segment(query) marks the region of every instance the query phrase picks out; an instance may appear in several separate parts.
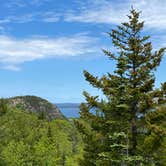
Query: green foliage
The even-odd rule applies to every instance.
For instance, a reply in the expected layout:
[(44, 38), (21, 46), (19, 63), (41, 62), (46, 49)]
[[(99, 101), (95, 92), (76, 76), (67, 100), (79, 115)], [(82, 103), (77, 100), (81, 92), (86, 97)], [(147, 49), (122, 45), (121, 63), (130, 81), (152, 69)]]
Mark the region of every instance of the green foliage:
[(32, 164), (28, 162), (31, 161), (30, 151), (30, 147), (27, 143), (26, 145), (23, 141), (18, 142), (12, 141), (6, 146), (2, 152), (2, 157), (4, 161), (5, 165), (16, 166), (16, 165), (19, 166), (25, 166), (29, 164), (27, 163)]
[(116, 62), (116, 68), (113, 73), (107, 73), (100, 78), (92, 75), (88, 71), (84, 71), (85, 79), (94, 87), (101, 90), (104, 96), (104, 100), (99, 98), (99, 96), (92, 96), (87, 92), (83, 93), (86, 99), (86, 103), (83, 103), (80, 108), (81, 110), (81, 118), (76, 123), (77, 127), (82, 135), (85, 144), (84, 151), (84, 158), (81, 162), (81, 165), (87, 166), (106, 165), (104, 166), (117, 165), (164, 165), (159, 158), (158, 151), (160, 154), (164, 152), (162, 149), (165, 133), (166, 126), (163, 123), (165, 119), (165, 108), (161, 107), (166, 103), (166, 83), (162, 84), (161, 89), (154, 89), (155, 77), (154, 72), (160, 64), (161, 61), (164, 54), (165, 48), (153, 51), (151, 42), (149, 40), (150, 36), (143, 36), (142, 29), (143, 31), (144, 22), (139, 22), (139, 17), (140, 13), (133, 9), (128, 16), (129, 21), (123, 23), (114, 30), (113, 30), (107, 34), (112, 38), (113, 45), (117, 48), (118, 52), (115, 54), (107, 50), (103, 50), (105, 55)]
[(4, 115), (7, 111), (8, 107), (7, 106), (7, 101), (5, 99), (1, 98), (0, 101), (0, 116)]
[(74, 165), (78, 165), (79, 158), (81, 157), (81, 153), (82, 145), (80, 137), (77, 131), (72, 122), (66, 120), (58, 119), (48, 122), (47, 120), (43, 120), (39, 119), (36, 115), (25, 112), (21, 110), (13, 109), (9, 110), (9, 108), (6, 113), (2, 116), (0, 116), (0, 165), (5, 166), (31, 166), (55, 166), (53, 165), (60, 166), (64, 165), (67, 166), (71, 166), (70, 164)]

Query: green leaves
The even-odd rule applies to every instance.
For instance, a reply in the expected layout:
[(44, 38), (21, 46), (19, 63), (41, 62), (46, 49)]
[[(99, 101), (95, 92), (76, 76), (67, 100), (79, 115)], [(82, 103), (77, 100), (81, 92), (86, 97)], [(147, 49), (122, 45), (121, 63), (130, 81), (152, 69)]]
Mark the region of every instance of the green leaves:
[(66, 120), (56, 120), (49, 122), (46, 120), (39, 120), (37, 116), (33, 114), (28, 113), (21, 110), (12, 110), (8, 109), (6, 113), (2, 116), (0, 116), (0, 166), (2, 162), (3, 166), (7, 165), (16, 166), (16, 165), (21, 166), (33, 165), (38, 166), (50, 166), (55, 165), (60, 166), (64, 163), (66, 163), (66, 166), (70, 166), (70, 162), (74, 165), (78, 165), (78, 157), (81, 157), (82, 147), (80, 136), (75, 128), (72, 123)]
[(7, 165), (16, 166), (14, 165), (21, 166), (32, 165), (32, 159), (30, 147), (28, 144), (26, 144), (22, 141), (19, 142), (11, 141), (2, 152), (2, 157), (6, 164)]

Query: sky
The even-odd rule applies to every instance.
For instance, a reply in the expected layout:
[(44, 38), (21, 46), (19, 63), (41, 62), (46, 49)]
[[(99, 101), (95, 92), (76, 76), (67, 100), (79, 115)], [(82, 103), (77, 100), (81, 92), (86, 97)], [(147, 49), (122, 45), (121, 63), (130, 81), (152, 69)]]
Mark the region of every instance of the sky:
[[(83, 74), (84, 69), (95, 75), (100, 76), (107, 72), (112, 72), (115, 66), (113, 62), (103, 55), (101, 49), (106, 48), (113, 52), (115, 50), (107, 33), (121, 23), (127, 20), (127, 15), (132, 6), (139, 11), (142, 11), (140, 19), (145, 21), (144, 33), (151, 36), (154, 50), (166, 46), (166, 1), (164, 0), (78, 0), (0, 0), (0, 88), (0, 97), (9, 97), (21, 95), (34, 95), (42, 97), (56, 103), (71, 102), (75, 103), (85, 101), (82, 94), (83, 90), (89, 91), (91, 95), (96, 95), (100, 93), (97, 89), (92, 88), (85, 80)], [(156, 73), (156, 82), (155, 86), (159, 87), (161, 83), (165, 81), (166, 58), (164, 58)]]

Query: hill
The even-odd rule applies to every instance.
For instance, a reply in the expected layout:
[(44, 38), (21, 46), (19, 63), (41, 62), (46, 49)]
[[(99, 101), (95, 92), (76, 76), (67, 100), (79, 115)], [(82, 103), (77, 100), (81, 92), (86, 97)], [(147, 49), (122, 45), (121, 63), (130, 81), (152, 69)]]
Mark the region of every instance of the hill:
[(53, 104), (46, 100), (42, 98), (35, 96), (18, 96), (10, 98), (7, 99), (9, 104), (9, 106), (18, 108), (19, 109), (24, 110), (29, 112), (38, 114), (40, 116), (44, 116), (48, 119), (50, 120), (55, 119), (61, 119), (65, 118), (63, 114), (60, 111), (55, 104)]

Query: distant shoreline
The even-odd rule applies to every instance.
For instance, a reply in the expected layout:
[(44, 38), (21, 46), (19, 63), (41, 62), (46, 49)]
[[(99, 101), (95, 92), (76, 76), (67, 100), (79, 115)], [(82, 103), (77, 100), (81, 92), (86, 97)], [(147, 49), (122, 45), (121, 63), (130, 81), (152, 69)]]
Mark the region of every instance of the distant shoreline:
[(56, 106), (66, 108), (79, 107), (81, 103), (55, 103)]
[(70, 118), (78, 118), (81, 116), (79, 115), (80, 109), (79, 108), (80, 104), (81, 103), (57, 103), (55, 104), (65, 117)]

